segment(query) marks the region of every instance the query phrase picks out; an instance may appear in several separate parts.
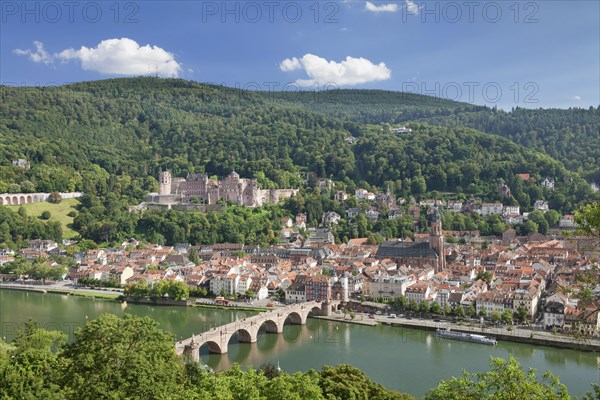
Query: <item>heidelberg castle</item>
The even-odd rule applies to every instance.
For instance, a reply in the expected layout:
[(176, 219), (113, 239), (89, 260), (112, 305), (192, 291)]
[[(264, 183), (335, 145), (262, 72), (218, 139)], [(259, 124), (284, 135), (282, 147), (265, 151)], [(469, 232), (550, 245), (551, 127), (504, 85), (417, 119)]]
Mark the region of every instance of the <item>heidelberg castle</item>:
[(252, 207), (276, 203), (281, 199), (288, 198), (297, 193), (299, 189), (259, 189), (257, 180), (242, 178), (234, 171), (222, 180), (209, 179), (207, 174), (188, 174), (186, 178), (173, 177), (169, 171), (159, 173), (159, 193), (149, 193), (147, 201), (152, 203), (167, 204), (188, 203), (197, 198), (201, 204), (215, 204), (220, 200), (240, 205)]

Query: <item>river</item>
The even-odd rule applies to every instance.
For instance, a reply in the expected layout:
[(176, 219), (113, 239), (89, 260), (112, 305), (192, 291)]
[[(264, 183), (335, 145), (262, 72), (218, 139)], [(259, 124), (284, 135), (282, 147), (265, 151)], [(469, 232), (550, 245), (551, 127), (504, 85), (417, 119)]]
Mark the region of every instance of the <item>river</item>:
[[(600, 354), (507, 342), (502, 341), (495, 347), (436, 338), (432, 332), (379, 325), (374, 327), (310, 319), (305, 326), (286, 326), (282, 335), (262, 333), (256, 344), (230, 343), (228, 355), (209, 355), (206, 348), (201, 349), (201, 360), (219, 371), (236, 362), (257, 367), (266, 362), (279, 362), (281, 368), (287, 372), (303, 371), (320, 368), (326, 364), (349, 363), (364, 371), (374, 380), (388, 387), (418, 396), (423, 394), (441, 380), (460, 375), (462, 370), (487, 371), (490, 356), (507, 358), (510, 353), (525, 367), (537, 368), (540, 376), (546, 369), (559, 376), (572, 395), (579, 395), (590, 389), (590, 383), (600, 383)], [(68, 334), (70, 339), (77, 327), (105, 312), (121, 315), (127, 313), (140, 316), (147, 316), (159, 322), (163, 329), (173, 333), (177, 339), (185, 338), (216, 326), (256, 314), (248, 311), (139, 305), (133, 304), (123, 305), (113, 301), (55, 294), (0, 290), (0, 336), (12, 341), (18, 326), (31, 317), (46, 329), (58, 329)]]

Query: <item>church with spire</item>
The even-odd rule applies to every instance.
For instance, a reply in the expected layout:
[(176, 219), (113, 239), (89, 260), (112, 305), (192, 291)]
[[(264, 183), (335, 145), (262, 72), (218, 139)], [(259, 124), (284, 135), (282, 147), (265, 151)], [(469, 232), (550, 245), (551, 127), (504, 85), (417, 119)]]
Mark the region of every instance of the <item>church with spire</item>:
[(444, 240), (441, 215), (437, 208), (434, 208), (430, 214), (430, 232), (428, 241), (415, 242), (409, 241), (403, 241), (399, 239), (387, 241), (381, 244), (378, 249), (375, 257), (381, 259), (390, 259), (400, 265), (409, 265), (413, 267), (424, 267), (429, 266), (433, 267), (436, 273), (443, 271), (446, 267), (446, 263), (444, 247)]

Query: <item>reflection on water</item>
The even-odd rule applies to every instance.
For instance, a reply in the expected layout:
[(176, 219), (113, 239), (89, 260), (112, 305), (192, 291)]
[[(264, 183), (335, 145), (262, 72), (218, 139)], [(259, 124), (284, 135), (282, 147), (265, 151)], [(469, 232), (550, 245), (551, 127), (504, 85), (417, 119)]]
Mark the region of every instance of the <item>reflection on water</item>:
[[(201, 347), (201, 360), (216, 370), (227, 369), (235, 362), (245, 366), (252, 365), (257, 368), (265, 362), (279, 363), (282, 369), (289, 372), (319, 369), (326, 364), (350, 363), (363, 370), (374, 380), (394, 389), (420, 395), (443, 379), (461, 375), (463, 369), (471, 371), (484, 371), (488, 369), (490, 356), (507, 358), (510, 353), (526, 368), (536, 368), (540, 374), (549, 369), (558, 376), (574, 395), (580, 395), (590, 389), (590, 383), (599, 383), (600, 354), (499, 341), (495, 347), (437, 338), (434, 332), (387, 326), (365, 326), (309, 319), (307, 325), (286, 325), (281, 335), (260, 331), (256, 343), (239, 343), (236, 336), (232, 339), (225, 355), (208, 354), (207, 346)], [(133, 304), (122, 305), (116, 302), (81, 297), (0, 290), (0, 336), (12, 341), (18, 327), (30, 317), (39, 322), (42, 327), (63, 330), (71, 339), (75, 329), (85, 323), (86, 315), (92, 320), (105, 311), (121, 316), (125, 313), (151, 317), (178, 339), (186, 338), (217, 326), (257, 314), (249, 311), (149, 306)]]

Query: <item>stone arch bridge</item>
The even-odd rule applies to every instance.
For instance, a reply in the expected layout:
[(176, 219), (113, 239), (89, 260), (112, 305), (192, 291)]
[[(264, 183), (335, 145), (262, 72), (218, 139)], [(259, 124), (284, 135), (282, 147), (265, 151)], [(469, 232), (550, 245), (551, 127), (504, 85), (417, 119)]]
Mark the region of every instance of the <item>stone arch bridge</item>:
[(227, 354), (229, 342), (233, 335), (237, 333), (240, 342), (253, 343), (257, 341), (259, 331), (264, 325), (266, 332), (282, 334), (286, 320), (295, 325), (305, 325), (310, 313), (317, 315), (329, 315), (340, 306), (341, 301), (331, 301), (329, 302), (307, 302), (294, 304), (264, 312), (257, 315), (217, 327), (205, 332), (175, 343), (175, 348), (178, 355), (185, 355), (194, 361), (199, 361), (199, 348), (207, 344), (210, 353)]

